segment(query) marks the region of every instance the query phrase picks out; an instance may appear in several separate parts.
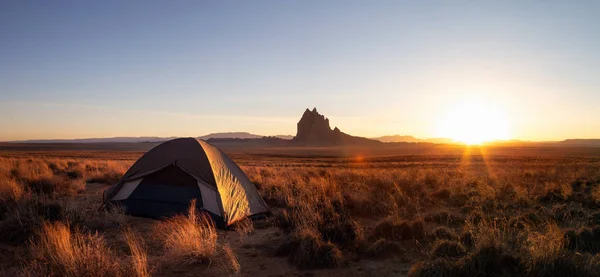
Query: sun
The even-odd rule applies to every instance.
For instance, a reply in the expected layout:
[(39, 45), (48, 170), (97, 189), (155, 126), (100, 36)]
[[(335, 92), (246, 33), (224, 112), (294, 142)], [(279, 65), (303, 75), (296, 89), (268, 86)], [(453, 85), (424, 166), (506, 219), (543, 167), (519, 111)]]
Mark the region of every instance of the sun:
[(472, 145), (497, 140), (504, 140), (510, 137), (508, 116), (497, 107), (480, 99), (463, 100), (451, 106), (447, 113), (442, 115), (438, 129), (439, 136), (453, 139), (457, 141)]

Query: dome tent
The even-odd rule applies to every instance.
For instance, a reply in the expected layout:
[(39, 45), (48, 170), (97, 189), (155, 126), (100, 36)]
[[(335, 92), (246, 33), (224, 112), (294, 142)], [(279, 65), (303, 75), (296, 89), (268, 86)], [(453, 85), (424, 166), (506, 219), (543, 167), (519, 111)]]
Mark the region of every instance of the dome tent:
[(229, 157), (207, 142), (193, 138), (179, 138), (162, 143), (149, 151), (133, 164), (117, 184), (106, 190), (104, 194), (104, 204), (115, 204), (123, 206), (126, 213), (136, 216), (159, 218), (170, 216), (176, 214), (186, 213), (191, 200), (196, 199), (196, 207), (210, 213), (218, 227), (224, 228), (248, 216), (268, 212), (269, 209), (255, 187), (241, 169)]

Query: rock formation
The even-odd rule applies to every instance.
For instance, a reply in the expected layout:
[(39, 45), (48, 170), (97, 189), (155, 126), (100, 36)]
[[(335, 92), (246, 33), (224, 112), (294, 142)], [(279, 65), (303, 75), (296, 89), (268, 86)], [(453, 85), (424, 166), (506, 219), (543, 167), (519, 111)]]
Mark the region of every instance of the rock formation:
[(301, 119), (297, 124), (297, 133), (293, 140), (294, 142), (306, 145), (337, 145), (360, 144), (378, 144), (381, 142), (359, 137), (355, 137), (344, 133), (336, 127), (332, 130), (330, 126), (329, 121), (324, 115), (319, 114), (315, 108), (312, 110), (306, 109)]
[(297, 133), (295, 139), (296, 141), (307, 142), (319, 142), (329, 140), (331, 136), (332, 132), (331, 128), (329, 124), (329, 120), (322, 115), (320, 115), (317, 111), (315, 107), (312, 111), (306, 109), (301, 119), (297, 124)]

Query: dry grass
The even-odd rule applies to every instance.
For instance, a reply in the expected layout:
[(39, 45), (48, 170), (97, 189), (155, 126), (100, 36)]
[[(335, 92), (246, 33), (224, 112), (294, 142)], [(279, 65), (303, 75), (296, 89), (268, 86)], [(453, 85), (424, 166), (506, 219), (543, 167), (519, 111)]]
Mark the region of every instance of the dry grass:
[(240, 220), (233, 224), (233, 225), (229, 227), (234, 230), (238, 233), (241, 242), (243, 242), (246, 237), (251, 233), (254, 231), (254, 226), (252, 221), (249, 217), (244, 219)]
[(15, 202), (22, 198), (24, 192), (24, 188), (15, 180), (7, 178), (0, 179), (0, 203), (10, 203)]
[(78, 226), (83, 224), (86, 216), (80, 208), (74, 203), (66, 201), (50, 200), (43, 196), (31, 196), (22, 199), (7, 210), (2, 221), (0, 221), (0, 242), (19, 245), (25, 243), (34, 237), (35, 233), (42, 228), (45, 222), (63, 222)]
[(141, 234), (138, 233), (128, 228), (124, 230), (123, 234), (131, 253), (130, 260), (131, 268), (130, 273), (132, 276), (143, 277), (147, 277), (151, 276), (151, 269), (148, 262), (147, 250), (141, 238)]
[(438, 240), (433, 244), (431, 254), (432, 257), (459, 257), (464, 256), (467, 252), (465, 248), (461, 243), (453, 241), (443, 240)]
[[(561, 263), (564, 269), (575, 265), (584, 269), (577, 271), (584, 276), (597, 266), (595, 258), (575, 259), (575, 251), (583, 251), (593, 254), (597, 253), (596, 232), (592, 226), (568, 231), (567, 227), (584, 225), (596, 221), (591, 214), (599, 198), (596, 194), (600, 189), (600, 163), (574, 159), (564, 164), (549, 160), (508, 159), (496, 161), (461, 161), (455, 165), (444, 160), (438, 167), (435, 160), (423, 162), (417, 167), (393, 168), (386, 163), (342, 166), (329, 168), (297, 167), (279, 167), (254, 166), (244, 168), (252, 180), (260, 184), (261, 192), (269, 204), (283, 208), (276, 221), (279, 227), (290, 234), (278, 253), (289, 255), (291, 262), (301, 267), (318, 267), (322, 265), (307, 258), (315, 256), (322, 243), (331, 243), (343, 253), (352, 255), (356, 248), (332, 239), (326, 229), (345, 230), (337, 226), (355, 221), (359, 227), (364, 217), (379, 220), (367, 234), (368, 241), (364, 254), (368, 257), (384, 257), (408, 250), (399, 246), (398, 241), (415, 240), (425, 247), (423, 257), (430, 261), (416, 263), (410, 274), (414, 276), (462, 276), (508, 274), (529, 274), (534, 277), (548, 274), (549, 263)], [(556, 217), (549, 211), (561, 205), (567, 205), (560, 217)], [(434, 225), (433, 232), (427, 237), (424, 225)], [(365, 238), (360, 235), (343, 241), (360, 241)], [(313, 247), (300, 248), (301, 242)], [(542, 245), (540, 239), (553, 241)]]
[(284, 244), (280, 245), (277, 251), (279, 255), (289, 255), (290, 262), (300, 268), (331, 268), (340, 266), (344, 260), (342, 252), (333, 244), (330, 242), (323, 241), (319, 233), (315, 230), (308, 227), (300, 228), (288, 236)]
[(218, 234), (215, 225), (210, 216), (203, 214), (198, 214), (196, 207), (195, 200), (190, 203), (187, 215), (178, 215), (158, 223), (155, 228), (158, 237), (161, 241), (166, 251), (164, 256), (168, 263), (174, 263), (182, 266), (199, 265), (208, 265), (215, 264), (223, 269), (227, 274), (237, 274), (241, 272), (241, 267), (233, 250), (228, 244), (221, 244), (217, 242), (218, 238)]
[(104, 237), (96, 233), (84, 232), (78, 229), (73, 230), (70, 225), (59, 222), (47, 223), (43, 224), (37, 237), (30, 246), (31, 259), (19, 274), (23, 276), (114, 276), (126, 276), (147, 277), (152, 275), (149, 268), (146, 250), (139, 238), (139, 235), (128, 229), (123, 232), (131, 254), (129, 259), (121, 260), (112, 249), (108, 246)]
[(591, 198), (594, 204), (600, 204), (600, 186), (597, 186), (593, 188), (591, 194)]
[[(392, 256), (400, 256), (412, 263), (411, 276), (590, 276), (596, 276), (600, 268), (600, 216), (597, 211), (600, 205), (600, 160), (579, 158), (471, 157), (450, 156), (446, 157), (425, 156), (363, 159), (291, 158), (254, 157), (238, 161), (268, 203), (275, 208), (274, 222), (282, 232), (285, 243), (279, 247), (279, 254), (287, 256), (291, 264), (301, 268), (343, 267), (361, 258), (381, 259)], [(104, 153), (101, 159), (60, 159), (50, 155), (41, 157), (0, 158), (0, 243), (6, 244), (12, 241), (27, 242), (46, 221), (76, 227), (70, 238), (78, 237), (91, 244), (107, 238), (103, 249), (108, 249), (109, 239), (127, 220), (121, 213), (77, 212), (65, 208), (69, 200), (76, 199), (85, 181), (112, 183), (126, 170), (131, 160), (111, 160)], [(181, 264), (223, 264), (229, 273), (241, 273), (241, 265), (233, 251), (235, 245), (220, 244), (217, 233), (210, 219), (193, 211), (190, 215), (177, 217), (159, 223), (153, 238), (161, 238), (165, 251), (159, 260)], [(131, 244), (126, 254), (114, 253), (123, 274), (149, 275), (149, 257), (143, 258), (143, 244)], [(240, 238), (253, 237), (251, 221), (238, 221)], [(95, 240), (89, 230), (101, 232)], [(29, 272), (36, 272), (34, 263), (28, 266)]]
[(88, 234), (77, 231), (72, 233), (69, 226), (59, 222), (55, 223), (47, 223), (42, 226), (41, 232), (36, 241), (32, 244), (31, 249), (33, 260), (23, 271), (23, 276), (126, 276), (126, 271), (114, 255), (106, 244), (104, 238), (96, 234)]
[(418, 220), (412, 221), (408, 221), (392, 216), (384, 219), (377, 223), (373, 232), (373, 237), (378, 238), (384, 238), (390, 240), (401, 240), (422, 239), (425, 235), (423, 221)]
[(433, 231), (432, 235), (437, 239), (453, 240), (457, 240), (458, 236), (455, 231), (447, 227), (443, 226), (439, 226)]
[(375, 258), (379, 258), (386, 257), (405, 252), (406, 250), (399, 242), (395, 241), (388, 240), (384, 238), (381, 238), (369, 245), (364, 254), (368, 257)]
[(195, 205), (195, 201), (192, 201), (187, 215), (181, 215), (175, 216), (157, 224), (157, 234), (163, 241), (168, 256), (171, 261), (182, 264), (210, 264), (217, 251), (217, 239), (218, 235), (214, 223), (210, 217), (203, 214), (198, 214)]
[(222, 253), (223, 259), (223, 266), (226, 272), (228, 272), (232, 274), (239, 274), (241, 271), (241, 267), (236, 256), (234, 252), (228, 244), (224, 244), (226, 245), (221, 246), (220, 252)]
[(42, 194), (54, 197), (69, 196), (74, 196), (80, 193), (85, 187), (85, 182), (97, 182), (109, 184), (115, 184), (125, 172), (132, 162), (126, 161), (82, 160), (56, 159), (28, 158), (0, 158), (0, 200), (5, 201), (17, 201), (24, 195), (28, 193)]

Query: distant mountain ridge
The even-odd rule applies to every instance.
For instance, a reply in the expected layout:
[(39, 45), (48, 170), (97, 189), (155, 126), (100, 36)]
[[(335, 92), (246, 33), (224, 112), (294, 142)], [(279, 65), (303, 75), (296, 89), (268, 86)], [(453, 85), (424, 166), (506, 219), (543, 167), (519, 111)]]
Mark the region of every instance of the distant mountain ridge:
[(600, 146), (600, 139), (566, 139), (566, 140), (558, 142), (559, 143), (564, 145), (575, 146)]
[[(9, 141), (12, 143), (131, 143), (154, 142), (162, 142), (174, 139), (179, 137), (113, 137), (109, 138), (94, 138), (72, 139), (45, 139), (31, 140)], [(202, 136), (196, 138), (204, 140), (213, 139), (260, 139), (267, 136), (258, 135), (245, 132), (227, 132), (223, 133), (212, 133)], [(286, 135), (276, 135), (275, 137), (287, 140), (291, 140), (294, 136)]]
[(206, 140), (211, 139), (223, 139), (227, 138), (227, 139), (231, 138), (244, 139), (255, 139), (264, 137), (264, 136), (253, 134), (246, 132), (225, 132), (223, 133), (210, 133), (210, 134), (198, 137), (198, 139)]
[(11, 141), (9, 142), (16, 143), (127, 143), (150, 142), (160, 142), (177, 138), (175, 137), (112, 137), (110, 138), (94, 138), (72, 139), (45, 139), (31, 140)]
[(390, 136), (385, 136), (373, 138), (370, 139), (378, 140), (382, 142), (391, 143), (398, 142), (421, 143), (455, 143), (457, 142), (452, 139), (448, 138), (434, 138), (422, 139), (418, 138), (408, 135), (388, 135)]

